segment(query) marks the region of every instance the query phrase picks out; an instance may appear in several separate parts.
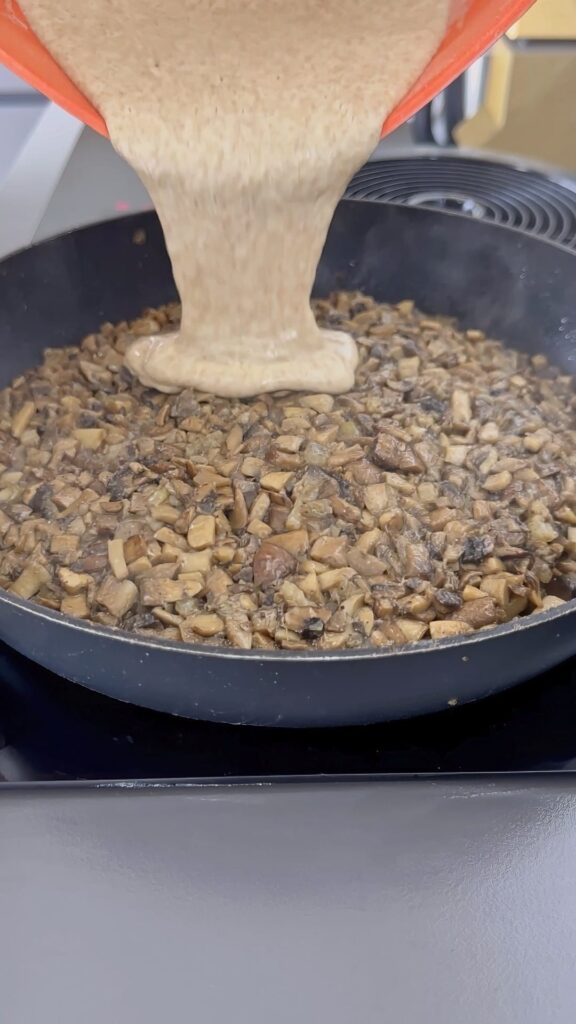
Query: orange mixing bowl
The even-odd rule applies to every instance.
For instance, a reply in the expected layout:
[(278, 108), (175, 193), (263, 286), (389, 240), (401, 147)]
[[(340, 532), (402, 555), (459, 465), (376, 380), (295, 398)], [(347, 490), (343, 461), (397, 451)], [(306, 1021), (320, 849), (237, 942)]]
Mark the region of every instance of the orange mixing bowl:
[[(454, 0), (452, 16), (444, 40), (422, 75), (384, 122), (381, 134), (387, 134), (415, 113), (451, 82), (504, 33), (532, 4), (533, 0)], [(16, 0), (0, 0), (0, 62), (65, 109), (102, 134), (107, 135), (106, 124), (101, 116), (58, 65), (31, 30)]]

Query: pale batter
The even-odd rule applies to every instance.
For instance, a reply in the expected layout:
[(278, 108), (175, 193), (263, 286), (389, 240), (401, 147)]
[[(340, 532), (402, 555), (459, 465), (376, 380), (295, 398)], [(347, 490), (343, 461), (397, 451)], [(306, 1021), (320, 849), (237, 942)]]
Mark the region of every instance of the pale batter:
[(348, 334), (318, 330), (309, 305), (310, 290), (333, 211), (350, 177), (376, 146), (382, 121), (425, 66), (443, 36), (450, 0), (91, 0), (22, 0), (22, 7), (40, 38), (105, 117), (112, 142), (146, 184), (162, 223), (183, 308), (180, 334), (138, 339), (127, 352), (127, 364), (143, 383), (168, 392), (187, 387), (238, 397), (282, 389), (303, 389), (339, 393), (353, 386), (357, 349)]

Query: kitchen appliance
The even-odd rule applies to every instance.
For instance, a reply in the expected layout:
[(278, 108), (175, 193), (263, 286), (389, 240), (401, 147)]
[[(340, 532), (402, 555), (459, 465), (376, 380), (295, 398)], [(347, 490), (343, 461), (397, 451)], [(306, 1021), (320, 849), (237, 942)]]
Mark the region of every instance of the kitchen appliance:
[[(456, 0), (452, 7), (451, 17), (443, 42), (425, 70), (404, 99), (387, 118), (383, 128), (385, 134), (404, 122), (490, 46), (529, 7), (532, 0)], [(106, 135), (106, 126), (101, 116), (56, 63), (31, 30), (16, 0), (0, 0), (0, 59), (7, 67), (90, 126)]]
[(346, 197), (405, 206), (440, 210), (507, 227), (553, 242), (572, 251), (576, 251), (576, 179), (547, 165), (517, 157), (456, 149), (440, 150), (433, 146), (395, 151), (386, 158), (369, 162), (354, 176), (346, 191)]
[[(170, 713), (223, 722), (283, 726), (358, 724), (424, 713), (480, 697), (542, 672), (575, 653), (574, 603), (466, 637), (440, 642), (426, 642), (399, 650), (324, 652), (240, 651), (151, 640), (74, 620), (2, 592), (0, 596), (0, 638), (55, 672), (105, 694)], [(346, 200), (337, 210), (318, 271), (316, 294), (327, 294), (335, 287), (362, 289), (385, 301), (411, 296), (422, 309), (452, 315), (530, 352), (545, 351), (553, 362), (573, 372), (576, 364), (576, 302), (573, 289), (574, 253), (567, 249), (520, 232), (439, 211)], [(151, 213), (77, 231), (22, 252), (0, 264), (0, 334), (4, 351), (0, 385), (39, 360), (43, 347), (73, 342), (104, 319), (119, 320), (138, 314), (144, 306), (160, 304), (174, 297), (174, 287), (158, 221)]]
[[(466, 73), (460, 83), (462, 106), (458, 109), (454, 101), (458, 89), (446, 94), (447, 108), (438, 116), (448, 122), (446, 126), (458, 146), (486, 149), (493, 153), (513, 153), (520, 157), (544, 160), (570, 171), (576, 171), (576, 108), (573, 101), (576, 88), (576, 5), (573, 0), (538, 0), (535, 4), (514, 24), (485, 57)], [(435, 100), (432, 107), (442, 102)]]

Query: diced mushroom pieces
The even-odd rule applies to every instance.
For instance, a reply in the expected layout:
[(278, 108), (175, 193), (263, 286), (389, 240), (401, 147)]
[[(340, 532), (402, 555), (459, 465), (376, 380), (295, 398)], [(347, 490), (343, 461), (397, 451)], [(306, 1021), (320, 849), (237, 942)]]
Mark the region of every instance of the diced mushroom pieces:
[(265, 521), (268, 512), (271, 504), (269, 494), (262, 490), (257, 496), (251, 506), (249, 516), (249, 520), (256, 519)]
[(148, 548), (146, 541), (141, 535), (135, 534), (124, 540), (124, 556), (127, 563), (130, 564), (138, 559), (146, 556)]
[(268, 490), (277, 493), (283, 491), (294, 474), (291, 472), (271, 472), (264, 475), (260, 479), (261, 486)]
[[(433, 599), (434, 604), (441, 612), (448, 613), (460, 608), (463, 602), (463, 596), (451, 590), (445, 588), (441, 588), (435, 592)], [(478, 591), (478, 596), (483, 597), (484, 595), (482, 591)]]
[(107, 576), (96, 592), (96, 601), (104, 607), (117, 619), (121, 619), (136, 603), (138, 599), (138, 587), (130, 580), (119, 581), (113, 576)]
[(168, 525), (173, 525), (180, 519), (181, 511), (173, 506), (165, 503), (162, 503), (154, 506), (153, 514), (155, 520), (162, 522)]
[(304, 438), (300, 435), (280, 435), (275, 440), (275, 446), (281, 451), (289, 453), (297, 453), (300, 449), (303, 443)]
[(207, 486), (208, 489), (217, 491), (223, 488), (228, 488), (229, 484), (228, 478), (218, 473), (210, 466), (204, 466), (194, 471), (194, 481), (197, 486)]
[(333, 650), (345, 648), (347, 645), (348, 637), (348, 633), (344, 632), (340, 633), (332, 632), (325, 632), (319, 641), (318, 647), (328, 650)]
[(506, 622), (521, 615), (525, 612), (528, 606), (528, 596), (510, 596), (503, 608), (503, 613)]
[(495, 556), (491, 556), (483, 561), (481, 564), (481, 570), (484, 575), (487, 575), (495, 573), (501, 573), (505, 568), (504, 564), (501, 559)]
[(210, 548), (205, 548), (204, 550), (192, 552), (181, 552), (178, 556), (178, 571), (182, 573), (199, 572), (204, 574), (209, 572), (215, 552)]
[(342, 606), (340, 606), (333, 614), (329, 615), (326, 624), (327, 631), (332, 632), (345, 632), (349, 630), (351, 624), (348, 619)]
[(274, 637), (275, 645), (287, 650), (307, 650), (309, 646), (308, 641), (299, 634), (290, 630), (284, 625), (277, 629)]
[(468, 623), (461, 621), (443, 619), (441, 620), (434, 620), (429, 623), (429, 629), (431, 638), (435, 640), (448, 638), (468, 634), (473, 632), (473, 627)]
[(308, 572), (304, 578), (300, 578), (299, 587), (309, 600), (314, 601), (320, 601), (321, 597), (321, 593), (316, 572)]
[[(148, 565), (142, 572), (138, 573), (138, 578), (143, 577), (149, 579), (164, 579), (173, 580), (178, 573), (178, 563), (172, 562), (162, 562), (155, 565)], [(135, 563), (130, 566), (132, 575), (132, 570)]]
[(528, 526), (530, 537), (533, 543), (537, 545), (552, 543), (558, 536), (558, 530), (554, 527), (550, 521), (545, 519), (541, 516), (533, 516), (528, 522)]
[(197, 515), (193, 521), (188, 531), (187, 537), (188, 545), (195, 550), (200, 550), (213, 547), (215, 543), (216, 535), (216, 521), (213, 515)]
[(489, 443), (494, 444), (500, 439), (500, 430), (497, 423), (492, 421), (488, 421), (479, 428), (478, 435), (478, 439), (481, 443), (485, 444)]
[(548, 595), (543, 598), (542, 604), (542, 608), (544, 611), (549, 610), (553, 608), (560, 607), (566, 603), (566, 601), (558, 597), (552, 595)]
[(347, 552), (348, 550), (348, 542), (346, 538), (342, 536), (337, 537), (325, 536), (321, 536), (312, 545), (310, 553), (313, 559), (335, 568), (342, 567), (348, 564)]
[(480, 599), (464, 602), (461, 608), (452, 615), (453, 619), (466, 623), (476, 629), (493, 624), (499, 620), (498, 609), (492, 597), (487, 596)]
[(233, 561), (235, 555), (236, 549), (233, 545), (224, 544), (222, 545), (218, 545), (214, 548), (213, 557), (215, 561), (221, 564), (228, 564)]
[(208, 574), (206, 578), (206, 596), (209, 603), (216, 604), (221, 598), (226, 596), (233, 583), (231, 578), (226, 571), (220, 568), (213, 568)]
[(240, 530), (244, 528), (248, 521), (248, 510), (243, 492), (238, 486), (233, 487), (234, 499), (234, 503), (233, 508), (229, 516), (230, 524), (234, 530)]
[(51, 581), (51, 575), (47, 568), (39, 564), (33, 564), (25, 567), (23, 571), (9, 588), (10, 592), (21, 598), (28, 599), (32, 598), (40, 589), (44, 585)]
[(264, 541), (256, 552), (253, 561), (254, 582), (256, 586), (265, 587), (275, 585), (281, 580), (295, 572), (297, 567), (297, 559), (285, 548), (267, 541)]
[(193, 633), (202, 637), (212, 637), (224, 631), (224, 623), (221, 617), (214, 613), (200, 613), (186, 620), (182, 628), (190, 627)]
[(303, 635), (310, 639), (318, 639), (323, 634), (325, 626), (324, 616), (320, 615), (315, 607), (308, 604), (307, 605), (289, 608), (284, 615), (284, 622), (288, 629)]
[(73, 431), (75, 439), (79, 442), (82, 447), (92, 450), (98, 450), (104, 441), (105, 436), (105, 432), (103, 428), (79, 428)]
[(95, 622), (178, 641), (294, 651), (387, 646), (457, 637), (576, 599), (576, 448), (574, 379), (541, 356), (511, 351), (479, 331), (461, 332), (451, 319), (425, 319), (409, 301), (389, 307), (354, 291), (311, 302), (320, 328), (347, 330), (357, 341), (359, 358), (354, 389), (337, 397), (304, 393), (265, 395), (241, 402), (186, 390), (175, 397), (138, 389), (122, 372), (124, 354), (132, 336), (178, 328), (180, 312), (176, 303), (145, 314), (132, 324), (107, 325), (74, 348), (47, 350), (42, 367), (28, 371), (0, 393), (0, 538), (0, 586), (50, 609)]
[(354, 619), (354, 625), (359, 627), (364, 637), (369, 638), (373, 630), (375, 618), (373, 610), (367, 606), (363, 606), (357, 613)]
[(468, 392), (460, 388), (456, 388), (452, 393), (451, 400), (451, 408), (452, 418), (455, 424), (467, 427), (471, 421), (472, 415), (472, 409), (470, 395)]
[(65, 594), (61, 600), (60, 611), (64, 614), (79, 618), (88, 618), (90, 611), (85, 592), (80, 592), (75, 594)]
[(300, 404), (302, 407), (311, 409), (318, 413), (330, 413), (333, 408), (335, 399), (332, 395), (324, 394), (316, 394), (304, 397), (300, 399)]
[(66, 484), (53, 493), (52, 500), (59, 511), (64, 511), (71, 507), (82, 495), (82, 491), (80, 488), (70, 484)]
[(531, 453), (536, 453), (540, 452), (548, 438), (547, 432), (536, 431), (536, 432), (529, 434), (523, 438), (523, 445), (526, 450)]
[(402, 473), (421, 473), (425, 470), (425, 466), (410, 444), (405, 442), (386, 432), (382, 432), (378, 436), (372, 454), (373, 461), (382, 469)]
[(181, 620), (180, 616), (168, 611), (167, 609), (160, 607), (156, 607), (151, 610), (154, 617), (167, 626), (179, 627)]
[(299, 529), (279, 534), (275, 534), (270, 537), (270, 543), (283, 548), (291, 554), (298, 558), (304, 556), (308, 549), (309, 545), (309, 535), (307, 529)]
[(58, 557), (61, 562), (67, 562), (72, 561), (76, 558), (80, 545), (80, 540), (79, 536), (71, 534), (54, 534), (50, 540), (50, 552)]
[[(417, 617), (422, 615), (428, 611), (432, 603), (432, 597), (430, 593), (416, 593), (408, 596), (401, 601), (402, 610), (406, 612), (411, 616)], [(445, 607), (441, 605), (442, 611), (446, 611)], [(459, 603), (453, 606), (458, 607)]]
[(251, 620), (254, 632), (264, 634), (273, 638), (278, 627), (278, 610), (274, 607), (268, 608), (259, 608), (251, 615)]
[(484, 489), (492, 493), (499, 493), (507, 488), (512, 483), (512, 474), (507, 470), (503, 470), (503, 471), (487, 476), (483, 484)]
[(253, 456), (247, 456), (243, 461), (240, 468), (245, 477), (259, 477), (264, 465), (264, 460)]
[(272, 533), (271, 527), (267, 524), (257, 519), (255, 519), (250, 521), (247, 528), (247, 532), (261, 540), (268, 538)]
[(122, 580), (128, 578), (128, 569), (124, 554), (124, 543), (120, 538), (108, 541), (108, 558), (113, 574), (117, 579)]
[(30, 423), (35, 412), (35, 404), (31, 401), (25, 401), (12, 418), (11, 425), (11, 432), (13, 437), (20, 439)]
[(385, 483), (368, 484), (364, 489), (364, 503), (369, 512), (378, 517), (386, 508), (389, 502), (389, 496), (388, 489)]
[(196, 597), (203, 589), (203, 585), (200, 581), (147, 578), (142, 578), (139, 584), (140, 598), (142, 604), (146, 607), (153, 607), (165, 604), (171, 604), (189, 597)]
[(361, 534), (357, 541), (355, 546), (357, 550), (361, 551), (367, 554), (372, 554), (376, 546), (383, 538), (383, 533), (378, 527)]
[(398, 375), (401, 380), (409, 379), (418, 375), (421, 361), (418, 356), (401, 358), (398, 362)]
[(506, 606), (509, 602), (510, 597), (509, 580), (505, 577), (499, 577), (495, 575), (485, 576), (480, 585), (480, 590), (492, 597), (496, 603), (502, 607)]
[(290, 606), (309, 606), (309, 599), (305, 593), (296, 585), (285, 579), (280, 586), (278, 591), (284, 602)]
[(406, 577), (427, 578), (431, 575), (432, 569), (432, 564), (429, 550), (423, 542), (411, 540), (402, 535), (397, 537), (395, 541), (398, 554), (405, 571)]
[(461, 558), (463, 563), (480, 563), (492, 552), (494, 545), (493, 538), (486, 536), (468, 536), (465, 540)]
[(93, 582), (93, 578), (89, 575), (85, 573), (77, 573), (67, 568), (63, 567), (57, 570), (57, 576), (63, 589), (68, 595), (75, 596), (88, 588)]
[(387, 571), (387, 564), (379, 559), (369, 554), (364, 553), (355, 546), (348, 551), (348, 562), (351, 567), (362, 576), (367, 578), (381, 575)]
[(428, 630), (428, 624), (417, 620), (401, 618), (397, 620), (397, 626), (403, 635), (404, 639), (409, 642), (414, 642), (422, 639)]
[(88, 382), (96, 387), (101, 387), (110, 384), (112, 379), (112, 374), (104, 367), (85, 359), (79, 359), (79, 368), (82, 374)]
[(361, 510), (350, 502), (334, 495), (331, 499), (332, 508), (334, 515), (341, 519), (345, 522), (353, 524), (357, 523), (361, 517)]
[(274, 640), (266, 634), (255, 631), (252, 638), (252, 647), (255, 649), (266, 649), (270, 650), (276, 648), (276, 644)]
[(335, 568), (319, 574), (318, 579), (319, 586), (322, 591), (328, 591), (337, 590), (346, 584), (356, 572), (352, 567), (344, 567), (342, 568)]
[(244, 616), (234, 615), (225, 615), (225, 632), (226, 638), (231, 645), (240, 649), (248, 650), (252, 648), (253, 640), (253, 635), (249, 618), (245, 614)]
[(470, 446), (461, 444), (463, 445), (448, 445), (445, 450), (444, 455), (445, 462), (457, 467), (463, 466), (470, 450)]
[(241, 446), (243, 441), (243, 431), (241, 425), (237, 423), (231, 429), (226, 437), (225, 444), (227, 451), (231, 453), (237, 452)]

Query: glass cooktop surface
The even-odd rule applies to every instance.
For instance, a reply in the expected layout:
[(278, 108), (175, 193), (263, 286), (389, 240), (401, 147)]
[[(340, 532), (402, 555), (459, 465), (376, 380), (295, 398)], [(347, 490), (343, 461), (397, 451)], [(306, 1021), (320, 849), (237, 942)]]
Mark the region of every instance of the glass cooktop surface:
[(54, 676), (0, 644), (0, 778), (5, 782), (31, 781), (243, 778), (336, 775), (575, 770), (576, 766), (576, 658), (534, 680), (478, 702), (419, 718), (364, 727), (301, 730), (271, 729), (194, 722), (121, 703)]

